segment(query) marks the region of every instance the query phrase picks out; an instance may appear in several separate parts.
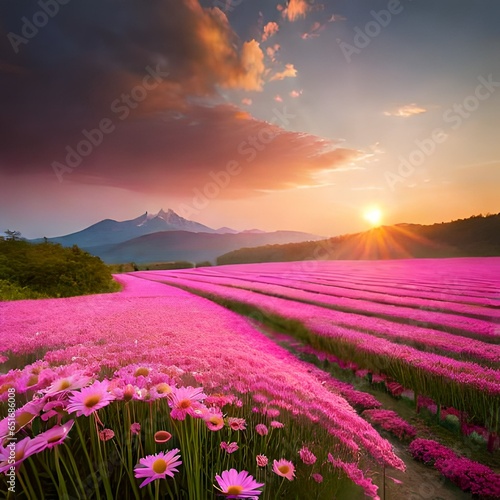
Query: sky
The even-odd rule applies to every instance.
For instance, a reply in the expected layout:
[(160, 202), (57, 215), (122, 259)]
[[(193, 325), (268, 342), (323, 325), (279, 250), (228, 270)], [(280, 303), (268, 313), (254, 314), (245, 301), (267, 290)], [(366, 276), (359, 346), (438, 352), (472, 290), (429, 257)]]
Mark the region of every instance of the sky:
[(382, 224), (409, 223), (429, 224), (500, 211), (500, 58), (500, 3), (496, 0), (326, 0), (147, 0), (2, 0), (0, 10), (0, 231), (19, 230), (27, 238), (56, 236), (74, 232), (105, 218), (124, 220), (170, 208), (186, 218), (214, 227), (297, 230), (327, 236), (366, 230), (373, 222), (365, 214), (379, 210)]

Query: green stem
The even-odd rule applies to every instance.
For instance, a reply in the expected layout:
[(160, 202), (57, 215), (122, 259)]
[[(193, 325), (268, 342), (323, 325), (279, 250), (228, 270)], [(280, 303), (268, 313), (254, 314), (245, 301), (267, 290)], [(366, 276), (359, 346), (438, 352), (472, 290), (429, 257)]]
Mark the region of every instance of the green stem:
[(60, 459), (58, 447), (56, 446), (54, 450), (55, 462), (55, 466), (59, 483), (57, 489), (59, 495), (63, 498), (65, 498), (69, 496), (67, 491), (65, 479), (62, 473), (60, 465)]
[(75, 420), (75, 425), (79, 435), (83, 451), (88, 463), (91, 476), (94, 486), (96, 497), (100, 500), (99, 483), (96, 476), (94, 471), (94, 467), (87, 450), (87, 444), (81, 429), (77, 420)]
[(71, 449), (68, 445), (64, 443), (65, 449), (66, 449), (68, 458), (70, 462), (72, 468), (72, 472), (69, 474), (76, 478), (78, 485), (79, 490), (83, 495), (85, 492), (84, 488), (79, 471), (79, 470), (73, 455), (71, 451)]

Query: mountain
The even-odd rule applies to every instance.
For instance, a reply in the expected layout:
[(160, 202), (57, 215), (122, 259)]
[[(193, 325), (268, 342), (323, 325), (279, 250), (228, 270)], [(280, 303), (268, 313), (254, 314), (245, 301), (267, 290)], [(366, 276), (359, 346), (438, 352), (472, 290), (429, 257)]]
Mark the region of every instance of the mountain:
[(318, 239), (319, 237), (300, 232), (288, 231), (279, 231), (267, 233), (239, 233), (235, 234), (197, 233), (185, 231), (164, 231), (138, 237), (118, 244), (106, 245), (92, 247), (89, 251), (98, 256), (107, 263), (124, 263), (128, 262), (143, 263), (178, 261), (189, 261), (193, 262), (208, 261), (214, 262), (219, 255), (244, 247), (252, 247), (261, 245), (296, 242), (313, 239)]
[(500, 256), (500, 213), (492, 215), (480, 215), (454, 221), (430, 225), (402, 224), (391, 226), (384, 226), (360, 233), (345, 235), (318, 241), (265, 246), (239, 249), (223, 255), (217, 259), (217, 264), (225, 264), (319, 260), (336, 260), (420, 258), (489, 256)]
[[(75, 244), (82, 248), (86, 249), (107, 244), (117, 244), (137, 237), (162, 231), (182, 231), (215, 233), (216, 231), (211, 228), (200, 223), (188, 220), (176, 214), (173, 210), (169, 209), (165, 212), (162, 208), (157, 214), (150, 214), (146, 212), (142, 215), (134, 219), (120, 222), (110, 219), (105, 219), (78, 232), (59, 237), (49, 238), (49, 241), (62, 244), (64, 246), (71, 246)], [(33, 242), (39, 242), (42, 240), (38, 239)]]
[[(216, 230), (194, 221), (183, 218), (169, 208), (166, 212), (162, 209), (156, 214), (145, 213), (137, 218), (121, 222), (110, 219), (105, 219), (78, 232), (50, 239), (48, 241), (68, 246), (76, 245), (101, 258), (107, 263), (120, 263), (133, 262), (140, 263), (163, 262), (183, 260), (196, 261), (215, 261), (217, 256), (242, 247), (251, 247), (269, 244), (277, 244), (322, 239), (319, 236), (301, 232), (287, 231), (266, 232), (256, 229), (240, 232), (225, 226)], [(36, 243), (42, 240), (31, 240)]]
[(228, 227), (222, 227), (218, 229), (215, 232), (219, 234), (237, 234), (239, 231), (233, 229)]

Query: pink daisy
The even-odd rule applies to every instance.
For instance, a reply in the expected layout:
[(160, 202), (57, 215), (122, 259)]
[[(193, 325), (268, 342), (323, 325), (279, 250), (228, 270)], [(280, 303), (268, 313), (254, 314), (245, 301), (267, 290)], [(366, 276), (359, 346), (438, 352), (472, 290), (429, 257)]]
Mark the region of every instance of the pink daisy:
[(221, 475), (216, 475), (215, 478), (219, 486), (213, 486), (228, 499), (236, 499), (253, 498), (258, 496), (263, 492), (257, 489), (264, 485), (263, 483), (257, 483), (251, 475), (246, 470), (239, 472), (234, 469), (223, 471)]
[(47, 396), (53, 396), (59, 393), (69, 391), (80, 389), (86, 386), (91, 381), (91, 377), (84, 376), (82, 371), (62, 378), (56, 379), (47, 389), (43, 391)]
[(141, 389), (131, 384), (128, 384), (123, 387), (118, 386), (111, 389), (111, 393), (115, 396), (115, 398), (119, 400), (123, 400), (127, 402), (131, 401), (133, 399), (145, 399), (139, 396)]
[(318, 473), (313, 473), (311, 477), (315, 482), (320, 483), (323, 481), (323, 477), (322, 475)]
[(80, 392), (73, 391), (69, 399), (69, 404), (67, 408), (68, 413), (72, 413), (76, 411), (76, 416), (78, 417), (82, 415), (88, 416), (100, 409), (108, 405), (116, 397), (107, 391), (110, 383), (106, 380), (102, 381), (95, 381), (91, 386), (83, 388)]
[(64, 400), (60, 400), (50, 401), (44, 405), (43, 409), (43, 413), (41, 414), (41, 418), (43, 421), (47, 421), (51, 418), (55, 416), (57, 417), (57, 422), (59, 426), (62, 420), (66, 413), (65, 409), (68, 401)]
[[(45, 446), (44, 440), (35, 438), (26, 437), (20, 441), (10, 443), (5, 446), (0, 446), (0, 473), (8, 471), (12, 466), (16, 468), (26, 459), (30, 456), (43, 450)], [(11, 456), (10, 454), (13, 449), (15, 454), (14, 458), (15, 462), (11, 464)]]
[(271, 421), (270, 426), (273, 428), (283, 428), (284, 426), (284, 424), (278, 421), (273, 421), (275, 420)]
[(62, 443), (66, 438), (72, 427), (74, 423), (74, 420), (70, 420), (63, 425), (58, 425), (54, 426), (50, 429), (36, 436), (36, 440), (42, 441), (44, 444), (44, 449), (50, 449)]
[(137, 435), (139, 434), (141, 430), (141, 426), (140, 423), (134, 422), (136, 423), (132, 423), (130, 427), (130, 432), (133, 434)]
[(151, 392), (155, 397), (155, 399), (164, 398), (168, 397), (168, 395), (172, 392), (173, 386), (164, 382), (160, 382), (151, 388)]
[(168, 394), (168, 403), (171, 409), (171, 418), (178, 420), (185, 420), (186, 415), (195, 416), (202, 416), (194, 412), (204, 407), (201, 403), (206, 397), (201, 387), (195, 388), (190, 386), (188, 387), (172, 388), (172, 392)]
[(284, 477), (290, 481), (292, 481), (295, 475), (295, 468), (292, 462), (282, 458), (278, 461), (274, 459), (273, 466), (273, 472), (280, 476)]
[(154, 455), (149, 455), (144, 458), (140, 459), (139, 464), (134, 468), (135, 478), (146, 478), (140, 486), (141, 488), (153, 481), (157, 479), (166, 479), (166, 476), (173, 477), (178, 470), (176, 467), (182, 464), (180, 460), (180, 450), (176, 448), (167, 452), (161, 452)]
[(205, 414), (204, 419), (208, 429), (212, 431), (217, 431), (223, 428), (224, 424), (224, 419), (222, 413), (218, 412), (216, 409), (212, 408)]
[(256, 458), (257, 465), (260, 467), (264, 467), (267, 466), (268, 462), (268, 458), (264, 455), (257, 455)]

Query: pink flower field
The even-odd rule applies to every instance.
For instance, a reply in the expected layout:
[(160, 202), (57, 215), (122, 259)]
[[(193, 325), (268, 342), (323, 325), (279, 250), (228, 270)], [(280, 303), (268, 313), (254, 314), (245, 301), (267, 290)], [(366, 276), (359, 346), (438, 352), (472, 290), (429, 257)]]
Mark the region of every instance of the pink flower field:
[[(29, 300), (0, 303), (1, 408), (0, 435), (0, 492), (9, 498), (9, 481), (16, 481), (16, 498), (264, 498), (384, 498), (385, 471), (396, 470), (402, 479), (389, 490), (403, 496), (405, 462), (371, 424), (387, 430), (406, 441), (421, 437), (417, 429), (361, 387), (382, 385), (384, 398), (411, 395), (415, 408), (422, 397), (434, 404), (437, 422), (441, 411), (457, 412), (463, 422), (484, 430), (485, 446), (497, 458), (497, 435), (500, 430), (500, 259), (496, 258), (389, 261), (337, 261), (239, 265), (172, 271), (146, 271), (114, 276), (123, 287), (118, 293), (58, 299)], [(465, 491), (487, 498), (499, 476), (485, 465), (477, 463), (477, 470), (489, 470), (483, 483), (453, 481)], [(449, 463), (437, 471), (454, 478)]]

